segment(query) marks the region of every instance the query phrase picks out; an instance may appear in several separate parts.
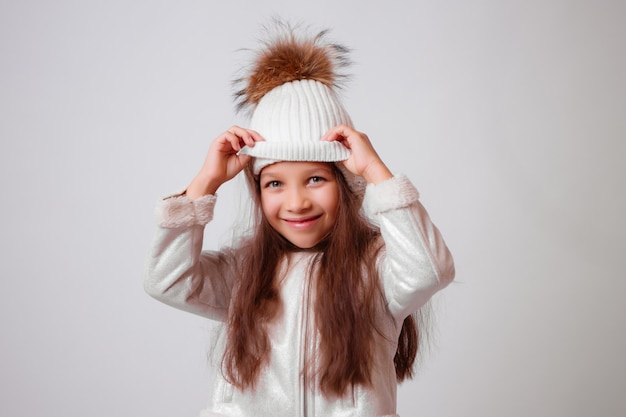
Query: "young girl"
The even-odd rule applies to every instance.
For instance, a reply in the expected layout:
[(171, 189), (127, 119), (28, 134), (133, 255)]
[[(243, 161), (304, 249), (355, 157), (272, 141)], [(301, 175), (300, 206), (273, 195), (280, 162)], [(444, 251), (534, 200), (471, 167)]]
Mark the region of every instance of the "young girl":
[[(354, 129), (334, 91), (341, 76), (338, 72), (347, 62), (345, 47), (326, 43), (324, 33), (308, 39), (287, 28), (259, 52), (238, 96), (240, 107), (253, 110), (250, 129), (234, 126), (213, 140), (203, 166), (184, 193), (162, 200), (158, 212), (159, 226), (147, 264), (144, 287), (150, 295), (170, 305), (224, 323), (224, 330), (215, 344), (216, 369), (210, 403), (202, 416), (393, 416), (396, 412), (396, 383), (411, 376), (418, 345), (418, 328), (413, 315), (438, 291), (454, 278), (453, 260), (441, 236), (418, 199), (418, 192), (405, 176), (393, 175), (377, 154), (366, 135)], [(254, 230), (235, 245), (216, 252), (202, 250), (204, 226), (211, 221), (218, 188), (244, 170), (256, 209)]]

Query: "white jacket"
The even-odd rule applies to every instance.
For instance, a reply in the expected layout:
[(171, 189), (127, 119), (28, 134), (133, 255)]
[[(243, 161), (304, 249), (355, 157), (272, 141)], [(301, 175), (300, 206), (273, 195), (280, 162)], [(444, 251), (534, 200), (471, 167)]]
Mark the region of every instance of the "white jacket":
[[(435, 292), (446, 286), (454, 278), (454, 264), (450, 253), (439, 232), (418, 200), (418, 192), (406, 177), (398, 176), (379, 185), (367, 185), (363, 206), (364, 213), (380, 227), (385, 247), (380, 253), (378, 263), (386, 304), (376, 318), (386, 337), (378, 340), (371, 387), (359, 386), (342, 398), (326, 398), (311, 384), (307, 384), (301, 373), (305, 359), (311, 357), (316, 345), (309, 280), (306, 273), (311, 254), (299, 253), (292, 257), (287, 275), (279, 288), (284, 311), (268, 331), (272, 346), (269, 364), (263, 369), (255, 390), (240, 391), (224, 380), (217, 365), (215, 370), (213, 392), (207, 409), (202, 412), (202, 416), (254, 417), (266, 416), (277, 417), (344, 416), (375, 417), (396, 415), (396, 376), (393, 361), (403, 320), (427, 302)], [(223, 322), (227, 321), (231, 293), (237, 270), (237, 249), (231, 249), (218, 252), (202, 251), (204, 225), (212, 219), (215, 196), (209, 195), (193, 201), (184, 196), (166, 199), (160, 203), (158, 218), (159, 225), (147, 263), (144, 285), (150, 295), (171, 306)], [(216, 365), (220, 362), (223, 350), (223, 340), (220, 336), (214, 353)]]

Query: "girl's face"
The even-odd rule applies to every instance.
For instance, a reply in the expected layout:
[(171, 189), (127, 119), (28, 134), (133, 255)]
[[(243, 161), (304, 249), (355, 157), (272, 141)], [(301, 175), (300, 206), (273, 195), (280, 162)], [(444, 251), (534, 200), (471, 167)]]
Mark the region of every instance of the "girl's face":
[(339, 190), (333, 170), (327, 163), (317, 162), (280, 162), (269, 165), (262, 170), (260, 176), (261, 203), (263, 214), (274, 229), (295, 246), (305, 249), (313, 247), (319, 243), (330, 231), (336, 219), (339, 200)]

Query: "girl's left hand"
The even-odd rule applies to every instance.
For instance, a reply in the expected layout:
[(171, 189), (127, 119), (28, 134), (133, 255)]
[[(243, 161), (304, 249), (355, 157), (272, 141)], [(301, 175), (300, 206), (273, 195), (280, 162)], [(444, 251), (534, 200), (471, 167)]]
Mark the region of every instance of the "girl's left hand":
[(365, 134), (345, 125), (340, 125), (330, 129), (320, 140), (329, 142), (338, 141), (351, 150), (351, 154), (349, 158), (343, 162), (347, 169), (354, 174), (361, 176), (369, 183), (376, 184), (391, 178), (393, 175), (380, 158), (373, 147), (369, 139)]

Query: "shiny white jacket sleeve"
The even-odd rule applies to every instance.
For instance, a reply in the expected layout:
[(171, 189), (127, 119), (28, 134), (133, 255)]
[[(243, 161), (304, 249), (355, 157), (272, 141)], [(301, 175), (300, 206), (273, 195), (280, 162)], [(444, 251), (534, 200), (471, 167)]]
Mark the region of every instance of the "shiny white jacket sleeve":
[(379, 225), (385, 245), (379, 265), (384, 292), (389, 310), (397, 322), (401, 324), (404, 318), (416, 311), (430, 299), (434, 293), (446, 286), (453, 280), (455, 272), (453, 259), (439, 231), (434, 225), (425, 209), (419, 201), (419, 193), (405, 176), (397, 176), (389, 180), (375, 185), (369, 184), (366, 189), (363, 207), (365, 214), (375, 223)]
[(235, 252), (231, 250), (216, 252), (202, 251), (204, 226), (212, 219), (216, 197), (211, 194), (192, 201), (182, 194), (164, 200), (159, 203), (156, 214), (158, 226), (146, 264), (144, 275), (144, 288), (149, 295), (171, 306), (215, 320), (226, 321), (233, 283), (236, 272)]

